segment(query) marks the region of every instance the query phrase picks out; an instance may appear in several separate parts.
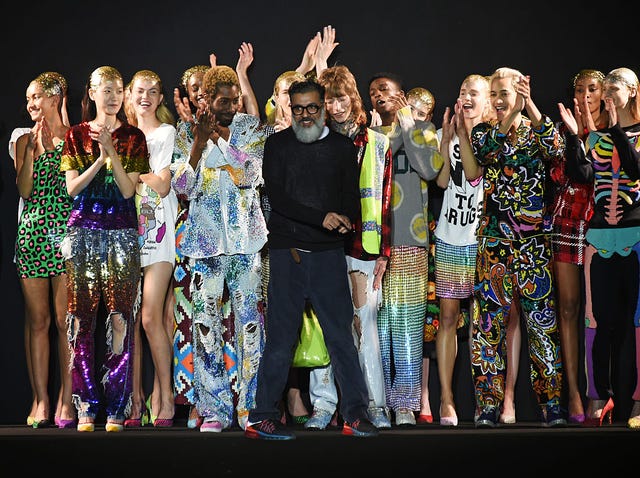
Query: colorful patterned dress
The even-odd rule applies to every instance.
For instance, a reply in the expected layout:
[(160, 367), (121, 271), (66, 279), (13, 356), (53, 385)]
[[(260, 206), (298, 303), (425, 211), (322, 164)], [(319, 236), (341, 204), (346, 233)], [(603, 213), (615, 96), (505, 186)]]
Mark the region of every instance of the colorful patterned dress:
[(60, 141), (53, 151), (46, 151), (33, 161), (33, 189), (29, 198), (25, 200), (18, 225), (15, 250), (17, 271), (21, 278), (50, 277), (65, 273), (65, 262), (60, 250), (60, 244), (67, 231), (67, 222), (71, 210), (72, 200), (66, 189), (65, 173), (60, 171), (61, 154), (64, 142)]

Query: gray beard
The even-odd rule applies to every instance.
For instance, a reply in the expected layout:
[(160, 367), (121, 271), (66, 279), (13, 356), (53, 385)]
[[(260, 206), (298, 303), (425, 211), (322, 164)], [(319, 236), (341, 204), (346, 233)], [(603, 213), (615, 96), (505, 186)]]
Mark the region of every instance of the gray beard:
[(309, 127), (301, 127), (294, 118), (291, 125), (296, 137), (300, 142), (305, 143), (310, 143), (314, 142), (319, 139), (323, 131), (325, 122), (325, 112), (323, 108), (320, 116), (317, 121), (314, 121), (314, 125)]

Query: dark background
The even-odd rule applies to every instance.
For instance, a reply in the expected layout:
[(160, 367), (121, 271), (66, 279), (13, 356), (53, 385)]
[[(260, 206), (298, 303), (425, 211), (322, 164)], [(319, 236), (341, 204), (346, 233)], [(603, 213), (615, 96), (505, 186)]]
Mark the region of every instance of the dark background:
[[(235, 67), (241, 42), (252, 42), (255, 59), (249, 73), (261, 109), (272, 91), (274, 81), (281, 72), (297, 67), (308, 40), (325, 25), (335, 26), (338, 45), (328, 63), (348, 65), (356, 77), (367, 109), (371, 107), (368, 97), (368, 78), (377, 71), (392, 71), (404, 77), (405, 91), (416, 86), (426, 87), (436, 96), (435, 125), (440, 127), (444, 107), (454, 103), (461, 81), (470, 73), (490, 74), (496, 67), (511, 66), (531, 76), (532, 95), (541, 111), (558, 120), (557, 101), (567, 102), (571, 78), (581, 68), (596, 68), (606, 72), (624, 65), (638, 71), (637, 8), (626, 2), (613, 0), (590, 7), (586, 2), (418, 1), (351, 2), (347, 1), (226, 1), (163, 2), (110, 0), (106, 2), (76, 1), (41, 2), (33, 1), (13, 4), (18, 13), (4, 14), (0, 37), (0, 57), (3, 66), (0, 78), (0, 194), (3, 214), (0, 223), (0, 283), (2, 287), (1, 352), (0, 424), (23, 423), (30, 405), (30, 391), (24, 359), (22, 297), (13, 262), (17, 201), (14, 167), (6, 149), (12, 128), (32, 125), (25, 109), (25, 91), (30, 81), (43, 71), (59, 71), (69, 82), (69, 113), (72, 124), (80, 121), (80, 104), (88, 74), (101, 65), (118, 67), (127, 82), (138, 69), (152, 69), (164, 80), (166, 101), (173, 110), (172, 92), (184, 70), (196, 64), (208, 64), (209, 53), (215, 53), (219, 63)], [(460, 367), (462, 396), (457, 399), (470, 404), (466, 344), (461, 344)], [(519, 383), (520, 403), (529, 400), (527, 365), (523, 365)], [(439, 396), (433, 393), (431, 402), (437, 414)], [(468, 419), (474, 413), (469, 408), (461, 413)], [(436, 370), (432, 368), (431, 382), (437, 382)], [(52, 393), (52, 411), (56, 399)]]

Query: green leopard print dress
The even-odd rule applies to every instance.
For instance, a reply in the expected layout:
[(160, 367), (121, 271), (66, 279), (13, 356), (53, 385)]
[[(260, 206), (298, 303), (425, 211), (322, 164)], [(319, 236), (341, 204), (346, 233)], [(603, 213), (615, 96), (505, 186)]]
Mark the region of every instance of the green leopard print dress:
[(50, 277), (65, 273), (65, 260), (60, 251), (60, 244), (66, 233), (68, 219), (71, 211), (72, 199), (67, 193), (65, 173), (60, 171), (61, 154), (64, 141), (60, 141), (53, 151), (46, 151), (33, 161), (33, 189), (30, 196), (24, 202), (24, 208), (19, 220), (16, 239), (15, 256), (18, 275), (22, 278), (43, 278)]

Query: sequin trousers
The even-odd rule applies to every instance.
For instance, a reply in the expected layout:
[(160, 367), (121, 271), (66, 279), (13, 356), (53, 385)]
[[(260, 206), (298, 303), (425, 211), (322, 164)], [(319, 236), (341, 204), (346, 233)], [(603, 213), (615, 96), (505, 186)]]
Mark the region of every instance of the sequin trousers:
[(382, 290), (383, 299), (381, 308), (378, 314), (378, 327), (387, 401), (387, 405), (392, 409), (406, 408), (410, 410), (420, 410), (421, 395), (422, 357), (425, 316), (427, 310), (428, 252), (426, 248), (414, 246), (393, 246), (388, 267), (383, 279)]
[[(195, 405), (193, 386), (193, 376), (194, 372), (193, 361), (192, 326), (192, 307), (190, 286), (191, 282), (191, 267), (188, 258), (182, 255), (178, 247), (180, 237), (184, 232), (184, 222), (188, 213), (187, 204), (181, 203), (176, 223), (176, 258), (173, 276), (174, 308), (173, 361), (173, 376), (175, 399), (176, 405)], [(228, 288), (225, 284), (222, 300), (223, 304), (221, 309), (223, 314), (222, 325), (224, 345), (223, 347), (224, 361), (232, 388), (234, 406), (237, 406), (239, 397), (238, 380), (237, 355), (234, 341), (235, 331), (234, 315), (229, 298)]]
[[(134, 326), (140, 276), (140, 254), (130, 252), (138, 250), (138, 231), (134, 229), (98, 230), (71, 227), (63, 243), (68, 277), (68, 310), (67, 314), (68, 338), (71, 351), (73, 400), (80, 418), (86, 417), (95, 418), (104, 403), (107, 419), (123, 420), (128, 415), (131, 402), (133, 364), (131, 359), (134, 345)], [(99, 344), (95, 333), (97, 316), (101, 299), (107, 312), (105, 327), (105, 344)], [(104, 348), (104, 358), (98, 361), (97, 353)], [(99, 377), (96, 363), (101, 365)]]

